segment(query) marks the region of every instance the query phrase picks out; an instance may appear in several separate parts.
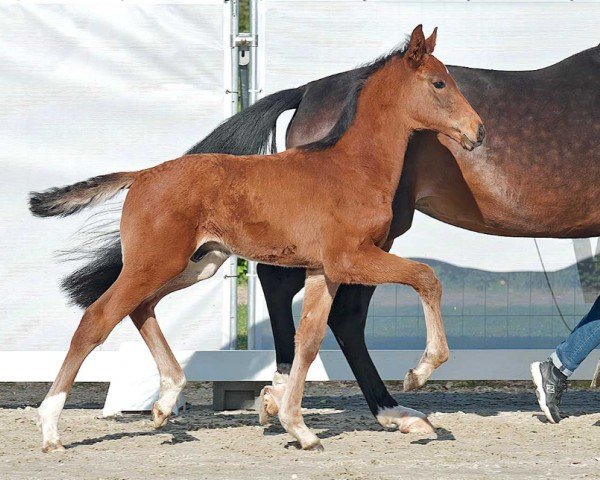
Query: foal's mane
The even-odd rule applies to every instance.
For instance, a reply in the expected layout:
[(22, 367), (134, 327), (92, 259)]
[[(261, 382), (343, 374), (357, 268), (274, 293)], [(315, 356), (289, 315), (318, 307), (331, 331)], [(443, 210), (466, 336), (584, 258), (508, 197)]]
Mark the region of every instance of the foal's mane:
[(334, 146), (344, 134), (350, 126), (355, 118), (359, 96), (368, 78), (385, 65), (390, 59), (398, 57), (403, 57), (408, 47), (408, 37), (407, 40), (390, 52), (381, 56), (370, 62), (357, 68), (353, 71), (353, 75), (346, 102), (336, 123), (325, 137), (321, 139), (299, 147), (298, 148), (305, 151), (320, 151)]

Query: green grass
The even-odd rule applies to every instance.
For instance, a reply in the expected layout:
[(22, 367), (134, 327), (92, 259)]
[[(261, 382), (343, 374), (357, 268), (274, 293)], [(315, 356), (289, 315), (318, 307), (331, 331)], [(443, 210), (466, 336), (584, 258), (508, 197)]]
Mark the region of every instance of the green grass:
[(236, 349), (241, 350), (247, 350), (248, 345), (247, 340), (247, 304), (238, 304), (237, 311), (237, 338)]

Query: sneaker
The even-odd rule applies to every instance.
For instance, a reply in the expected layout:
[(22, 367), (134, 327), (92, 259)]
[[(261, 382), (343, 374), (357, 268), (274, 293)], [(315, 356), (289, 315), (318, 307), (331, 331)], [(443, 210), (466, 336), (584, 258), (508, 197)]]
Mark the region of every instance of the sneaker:
[(531, 370), (533, 381), (536, 387), (536, 393), (539, 405), (549, 422), (554, 423), (559, 423), (561, 419), (559, 408), (562, 395), (567, 387), (567, 378), (553, 363), (550, 359), (543, 362), (535, 362), (531, 364)]

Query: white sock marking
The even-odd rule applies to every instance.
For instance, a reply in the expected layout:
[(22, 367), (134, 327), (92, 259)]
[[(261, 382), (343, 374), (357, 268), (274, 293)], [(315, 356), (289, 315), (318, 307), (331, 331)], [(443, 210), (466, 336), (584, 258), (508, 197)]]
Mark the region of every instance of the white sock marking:
[(66, 392), (62, 392), (48, 397), (43, 401), (38, 410), (39, 418), (42, 430), (43, 442), (44, 446), (51, 443), (57, 443), (60, 439), (58, 431), (58, 422), (66, 400)]
[(170, 378), (161, 380), (161, 389), (160, 396), (156, 403), (161, 411), (167, 415), (172, 413), (178, 398), (185, 385), (185, 380), (181, 383), (176, 382)]

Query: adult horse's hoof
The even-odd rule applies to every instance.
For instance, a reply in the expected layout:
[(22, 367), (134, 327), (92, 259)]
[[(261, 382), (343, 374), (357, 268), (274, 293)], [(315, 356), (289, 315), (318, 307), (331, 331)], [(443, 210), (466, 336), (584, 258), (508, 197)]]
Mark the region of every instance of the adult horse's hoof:
[(418, 374), (414, 369), (410, 369), (407, 373), (404, 379), (403, 385), (403, 389), (405, 392), (417, 390), (424, 385), (427, 381), (429, 377), (423, 378), (423, 376)]
[(152, 410), (153, 422), (155, 428), (158, 429), (165, 425), (167, 421), (171, 414), (171, 412), (165, 413), (161, 410), (159, 406), (155, 403)]
[(60, 441), (60, 440), (59, 441), (53, 442), (49, 442), (43, 445), (42, 450), (42, 452), (46, 453), (55, 452), (62, 452), (66, 450)]
[(434, 433), (435, 429), (428, 419), (426, 415), (418, 411), (400, 406), (382, 409), (376, 416), (379, 423), (385, 428), (398, 430), (402, 433), (420, 433), (425, 434)]
[(414, 418), (404, 422), (398, 426), (398, 430), (402, 433), (415, 433), (426, 434), (435, 433), (435, 429), (427, 418)]

